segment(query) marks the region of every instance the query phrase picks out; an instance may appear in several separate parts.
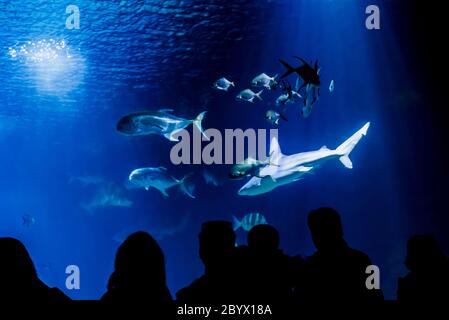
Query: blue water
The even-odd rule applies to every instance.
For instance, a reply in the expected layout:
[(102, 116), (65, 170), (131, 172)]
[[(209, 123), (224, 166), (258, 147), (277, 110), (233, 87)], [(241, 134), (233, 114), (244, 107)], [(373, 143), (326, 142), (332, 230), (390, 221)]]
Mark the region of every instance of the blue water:
[[(81, 11), (80, 30), (65, 29), (67, 1), (22, 1), (1, 3), (0, 18), (0, 235), (20, 238), (30, 251), (42, 279), (51, 286), (57, 286), (74, 299), (97, 299), (105, 290), (108, 277), (112, 270), (115, 251), (126, 233), (142, 228), (154, 234), (165, 252), (169, 287), (174, 293), (202, 273), (202, 266), (197, 254), (197, 234), (203, 221), (210, 219), (229, 219), (251, 212), (259, 212), (281, 232), (283, 250), (290, 254), (310, 255), (314, 250), (306, 225), (306, 212), (319, 206), (333, 206), (341, 212), (346, 238), (351, 245), (368, 253), (382, 271), (382, 286), (388, 299), (394, 297), (396, 278), (404, 273), (403, 263), (406, 238), (414, 231), (439, 232), (432, 220), (419, 214), (432, 203), (432, 194), (442, 194), (445, 186), (432, 184), (433, 171), (424, 179), (423, 160), (416, 156), (418, 146), (431, 148), (432, 122), (418, 107), (424, 99), (403, 59), (407, 52), (395, 43), (400, 37), (385, 18), (381, 30), (369, 31), (364, 28), (366, 3), (362, 1), (299, 0), (221, 1), (138, 1), (76, 1)], [(283, 153), (288, 154), (318, 149), (324, 144), (333, 149), (369, 120), (371, 130), (350, 155), (355, 169), (347, 170), (337, 161), (331, 161), (305, 179), (256, 197), (240, 197), (236, 192), (245, 182), (226, 180), (227, 166), (208, 167), (224, 184), (218, 187), (205, 184), (202, 173), (206, 166), (175, 166), (170, 163), (169, 153), (173, 143), (159, 136), (126, 137), (117, 133), (114, 127), (121, 116), (134, 111), (171, 107), (176, 114), (190, 119), (207, 109), (204, 128), (273, 128), (264, 118), (265, 111), (273, 105), (276, 94), (266, 93), (263, 101), (253, 105), (235, 102), (234, 95), (247, 87), (254, 76), (262, 72), (272, 75), (283, 71), (278, 58), (294, 63), (293, 54), (320, 62), (322, 82), (321, 97), (309, 118), (301, 119), (297, 105), (287, 110), (288, 121), (279, 126), (279, 138)], [(126, 189), (125, 182), (133, 168), (166, 166), (177, 179), (194, 171), (196, 200), (173, 191), (167, 200), (156, 190)], [(77, 264), (81, 271), (81, 290), (65, 290), (65, 266)], [(103, 192), (125, 199), (130, 205), (93, 208), (92, 204)], [(238, 87), (228, 94), (212, 91), (212, 83), (222, 75), (235, 79)], [(101, 182), (85, 185), (78, 177), (95, 177)], [(31, 215), (36, 220), (29, 226), (23, 226), (23, 215)], [(245, 243), (245, 231), (238, 230), (238, 243)], [(333, 78), (336, 90), (331, 95), (327, 88)], [(411, 115), (419, 117), (419, 122), (410, 122)], [(48, 57), (56, 52), (58, 58)]]

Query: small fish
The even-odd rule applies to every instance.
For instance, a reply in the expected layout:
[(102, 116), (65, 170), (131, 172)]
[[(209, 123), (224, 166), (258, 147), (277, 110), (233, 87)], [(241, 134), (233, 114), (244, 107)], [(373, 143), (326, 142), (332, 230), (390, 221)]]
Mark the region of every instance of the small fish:
[(261, 87), (265, 88), (269, 90), (273, 90), (276, 88), (277, 84), (276, 78), (278, 77), (277, 73), (275, 76), (271, 77), (264, 73), (261, 73), (252, 80), (251, 84), (255, 87)]
[(225, 91), (227, 92), (231, 86), (234, 87), (235, 87), (235, 83), (230, 81), (224, 77), (222, 77), (214, 82), (213, 87), (214, 88), (217, 90)]
[(331, 93), (333, 92), (335, 87), (335, 83), (334, 80), (331, 80), (330, 84), (329, 85), (329, 92)]
[(294, 91), (292, 91), (291, 94), (287, 93), (280, 95), (276, 100), (276, 105), (279, 106), (284, 106), (288, 104), (291, 104), (295, 102), (302, 97), (298, 92)]
[(34, 216), (27, 214), (26, 214), (22, 216), (22, 225), (29, 228), (29, 227), (33, 226), (36, 222), (36, 220)]
[(165, 197), (169, 197), (167, 190), (175, 187), (179, 187), (182, 192), (192, 198), (196, 197), (192, 194), (194, 186), (188, 181), (192, 174), (189, 174), (180, 180), (177, 179), (168, 174), (168, 170), (164, 167), (160, 167), (156, 168), (149, 167), (147, 168), (140, 168), (133, 171), (131, 173), (129, 176), (129, 181), (136, 186), (149, 190), (150, 186), (160, 191)]
[(270, 158), (269, 158), (264, 161), (257, 160), (249, 156), (248, 158), (232, 167), (229, 173), (229, 179), (240, 179), (248, 176), (255, 177), (260, 177), (259, 173), (261, 169), (269, 165), (273, 165)]
[(216, 176), (215, 176), (209, 171), (205, 169), (203, 172), (203, 177), (205, 181), (206, 184), (210, 184), (216, 187), (220, 186), (221, 184), (218, 180)]
[(120, 243), (124, 242), (129, 235), (135, 232), (141, 231), (145, 231), (151, 234), (156, 240), (160, 241), (168, 237), (170, 237), (178, 233), (183, 231), (188, 225), (190, 221), (190, 214), (187, 214), (176, 224), (169, 226), (160, 226), (156, 227), (154, 226), (150, 226), (147, 221), (127, 227), (116, 233), (112, 238), (113, 241)]
[(280, 119), (284, 119), (282, 120), (287, 121), (289, 120), (281, 113), (273, 110), (268, 110), (265, 115), (266, 120), (272, 124), (277, 125), (279, 124)]
[(241, 228), (246, 231), (250, 231), (254, 226), (258, 225), (267, 224), (267, 221), (265, 217), (259, 213), (249, 213), (243, 217), (241, 221), (240, 221), (234, 216), (232, 216), (233, 222), (233, 227), (234, 231), (239, 230), (237, 229)]
[(318, 91), (316, 88), (310, 85), (306, 85), (306, 92), (304, 100), (304, 104), (301, 112), (303, 117), (306, 118), (311, 114), (314, 105), (319, 98)]
[(178, 117), (172, 114), (173, 109), (162, 109), (157, 111), (147, 111), (130, 114), (125, 116), (120, 119), (117, 125), (117, 131), (123, 134), (133, 136), (155, 134), (163, 136), (171, 141), (179, 141), (179, 139), (174, 136), (179, 132), (191, 124), (195, 125), (207, 140), (208, 139), (202, 127), (202, 122), (205, 116), (206, 112), (201, 112), (194, 120), (189, 120)]
[(258, 91), (260, 92), (255, 93), (250, 89), (246, 89), (242, 91), (236, 96), (237, 101), (238, 100), (252, 103), (254, 102), (254, 98), (256, 97), (260, 100), (262, 100), (261, 93), (262, 95), (263, 90)]
[(100, 176), (93, 176), (85, 175), (87, 176), (82, 176), (72, 177), (70, 178), (68, 183), (71, 184), (75, 182), (77, 182), (83, 185), (84, 186), (93, 185), (97, 185), (106, 184), (107, 182), (105, 178)]
[(119, 187), (113, 184), (109, 184), (98, 189), (89, 202), (85, 203), (81, 203), (80, 206), (89, 213), (92, 214), (97, 210), (101, 208), (114, 207), (118, 207), (127, 208), (132, 206), (133, 202), (124, 197), (123, 190)]
[(302, 97), (298, 92), (296, 88), (300, 87), (299, 86), (299, 77), (298, 77), (295, 90), (292, 89), (292, 87), (289, 82), (285, 81), (281, 81), (280, 86), (284, 94), (280, 95), (276, 100), (276, 104), (279, 108), (279, 106), (283, 106), (287, 104), (291, 104), (295, 102)]

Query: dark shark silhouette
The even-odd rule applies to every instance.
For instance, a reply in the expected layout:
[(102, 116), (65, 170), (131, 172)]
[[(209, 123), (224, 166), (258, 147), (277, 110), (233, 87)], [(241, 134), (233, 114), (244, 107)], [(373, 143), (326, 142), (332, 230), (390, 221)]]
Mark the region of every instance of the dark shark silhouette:
[(300, 60), (303, 64), (297, 68), (293, 67), (283, 60), (281, 59), (279, 60), (282, 65), (287, 69), (281, 77), (282, 79), (288, 76), (293, 73), (297, 74), (302, 78), (304, 82), (298, 90), (298, 91), (307, 85), (312, 85), (316, 87), (320, 86), (320, 80), (319, 71), (318, 60), (315, 61), (314, 67), (311, 67), (309, 63), (306, 62), (303, 58), (296, 56), (293, 57)]

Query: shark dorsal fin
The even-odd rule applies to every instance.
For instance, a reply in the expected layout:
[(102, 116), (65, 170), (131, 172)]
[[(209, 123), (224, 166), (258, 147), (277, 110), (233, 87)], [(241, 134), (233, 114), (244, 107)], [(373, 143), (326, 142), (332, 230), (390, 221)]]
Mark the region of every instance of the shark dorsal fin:
[(322, 150), (329, 150), (329, 148), (325, 145), (324, 145), (319, 149)]
[(270, 148), (270, 162), (274, 164), (278, 164), (279, 160), (282, 156), (282, 154), (280, 146), (278, 141), (276, 137), (273, 137), (271, 141)]

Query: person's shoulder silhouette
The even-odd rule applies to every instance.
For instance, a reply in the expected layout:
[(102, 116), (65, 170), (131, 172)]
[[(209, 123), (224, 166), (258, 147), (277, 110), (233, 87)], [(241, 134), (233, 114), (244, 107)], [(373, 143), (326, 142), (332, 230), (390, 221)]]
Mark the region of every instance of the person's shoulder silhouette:
[(162, 311), (167, 308), (171, 307), (172, 299), (166, 283), (165, 261), (163, 252), (156, 240), (149, 234), (145, 232), (137, 232), (130, 235), (119, 247), (116, 254), (114, 266), (114, 270), (109, 279), (107, 291), (102, 297), (101, 300), (106, 302), (142, 305), (154, 310)]
[(209, 221), (202, 224), (201, 230), (199, 234), (199, 255), (204, 267), (204, 274), (190, 285), (182, 289), (177, 292), (177, 298), (179, 302), (188, 303), (216, 303), (227, 302), (236, 299), (238, 292), (237, 287), (235, 261), (236, 254), (235, 245), (236, 236), (231, 223), (227, 221)]
[(311, 211), (308, 216), (308, 226), (310, 230), (313, 242), (317, 250), (314, 254), (307, 259), (304, 265), (304, 271), (300, 287), (298, 288), (297, 293), (301, 300), (314, 303), (324, 301), (328, 302), (347, 301), (375, 301), (384, 299), (381, 289), (368, 289), (366, 285), (366, 268), (372, 264), (368, 256), (363, 252), (350, 248), (344, 239), (343, 229), (339, 213), (334, 209), (324, 207)]
[(63, 292), (56, 288), (50, 288), (39, 279), (32, 260), (28, 252), (23, 243), (16, 239), (12, 238), (0, 238), (0, 300), (5, 301), (21, 302), (28, 301), (35, 303), (56, 303), (70, 300)]
[(273, 303), (286, 303), (290, 298), (291, 293), (295, 284), (296, 274), (298, 271), (296, 259), (284, 254), (280, 247), (280, 237), (278, 231), (271, 225), (264, 224), (255, 226), (248, 232), (247, 240), (251, 255), (252, 270), (250, 273), (253, 283), (253, 288), (252, 293), (254, 296), (255, 301)]
[(400, 301), (419, 301), (424, 302), (449, 301), (449, 263), (447, 258), (445, 257), (436, 240), (432, 235), (415, 235), (408, 240), (407, 247), (407, 255), (405, 263), (410, 272), (404, 278), (399, 278), (398, 283), (397, 299)]

